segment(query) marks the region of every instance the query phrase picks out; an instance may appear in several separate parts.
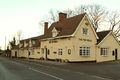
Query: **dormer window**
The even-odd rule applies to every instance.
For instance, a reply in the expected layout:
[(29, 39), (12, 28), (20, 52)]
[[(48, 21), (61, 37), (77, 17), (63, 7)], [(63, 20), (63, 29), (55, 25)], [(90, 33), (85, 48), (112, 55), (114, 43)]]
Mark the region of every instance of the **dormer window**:
[(25, 40), (24, 42), (24, 47), (27, 47), (28, 45), (28, 44)]
[(34, 39), (32, 42), (33, 46), (35, 43)]
[(29, 47), (32, 47), (32, 42), (33, 41), (29, 40)]
[(56, 37), (58, 34), (58, 32), (55, 28), (55, 26), (52, 31), (52, 37)]
[(19, 47), (20, 49), (23, 45), (21, 42), (19, 45)]

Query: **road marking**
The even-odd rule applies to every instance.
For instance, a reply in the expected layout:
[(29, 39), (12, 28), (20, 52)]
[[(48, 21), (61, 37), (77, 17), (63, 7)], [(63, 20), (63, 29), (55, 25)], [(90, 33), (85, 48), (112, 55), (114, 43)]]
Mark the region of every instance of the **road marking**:
[(101, 76), (91, 75), (92, 76), (100, 79), (107, 80), (112, 80), (112, 79), (100, 77)]
[(28, 68), (31, 70), (45, 75), (49, 76), (58, 80), (64, 80), (64, 79), (57, 77), (47, 73), (43, 72), (40, 71), (32, 68)]
[(80, 72), (75, 72), (82, 75), (87, 75), (93, 77), (104, 80), (111, 80), (113, 79), (105, 78), (95, 75), (92, 75)]
[[(30, 67), (29, 66), (23, 66), (23, 67), (28, 67), (28, 69), (32, 70), (31, 70), (51, 77), (57, 79), (57, 80), (64, 80), (64, 79), (55, 76), (47, 73), (49, 73), (41, 72), (42, 71), (37, 70)], [(11, 61), (12, 63), (14, 63), (14, 64), (19, 64), (17, 63), (18, 61), (16, 60), (15, 61)], [(21, 62), (24, 62), (24, 61), (21, 61)], [(16, 63), (15, 61), (17, 61)], [(37, 64), (36, 64), (37, 65)]]
[[(71, 72), (83, 75), (88, 75), (88, 76), (100, 79), (105, 80), (112, 80), (112, 79), (100, 77), (101, 76), (92, 75), (81, 72), (77, 72), (66, 69), (63, 69), (51, 66), (47, 66), (40, 64), (35, 63), (31, 63), (29, 64), (37, 65), (43, 67), (50, 68), (58, 70), (61, 70), (67, 72)], [(19, 62), (17, 61), (22, 62), (26, 63), (26, 61), (16, 60), (15, 61)], [(64, 79), (60, 79), (58, 80), (62, 80)], [(28, 62), (27, 61), (27, 63), (28, 63)]]
[[(107, 80), (112, 80), (112, 79), (100, 77), (101, 76), (92, 75), (81, 72), (77, 72), (73, 71), (72, 72), (76, 73), (83, 75), (87, 75), (93, 77), (100, 79)], [(29, 63), (31, 64), (40, 66), (48, 68), (56, 69), (57, 70), (61, 70), (67, 72), (71, 72), (70, 70), (66, 69), (62, 69), (58, 68), (51, 66), (53, 67), (48, 66), (45, 66), (40, 64), (34, 63)], [(24, 61), (23, 60), (23, 62), (24, 62)]]

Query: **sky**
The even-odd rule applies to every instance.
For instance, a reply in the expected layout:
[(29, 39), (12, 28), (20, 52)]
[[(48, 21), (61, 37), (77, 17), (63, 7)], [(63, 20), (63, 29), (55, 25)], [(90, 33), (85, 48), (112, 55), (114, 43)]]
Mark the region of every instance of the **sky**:
[(51, 9), (56, 10), (61, 10), (61, 11), (69, 8), (72, 9), (80, 5), (95, 4), (99, 4), (103, 6), (109, 10), (120, 10), (120, 0), (0, 0), (0, 47), (3, 49), (5, 49), (5, 41), (7, 45), (9, 41), (11, 41), (14, 36), (17, 37), (19, 31), (21, 34), (21, 39), (29, 38), (30, 37), (37, 36), (43, 34), (43, 26), (42, 26), (38, 23), (45, 18), (45, 17)]

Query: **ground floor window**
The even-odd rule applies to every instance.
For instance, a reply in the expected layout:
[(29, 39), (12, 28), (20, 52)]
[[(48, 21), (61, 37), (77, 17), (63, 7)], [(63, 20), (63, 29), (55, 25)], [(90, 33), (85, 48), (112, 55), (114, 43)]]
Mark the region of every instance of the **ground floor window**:
[(108, 54), (109, 50), (109, 48), (101, 48), (100, 52), (101, 50), (100, 54), (101, 52), (101, 55), (106, 56)]
[(32, 50), (32, 55), (34, 55), (34, 50)]
[(44, 54), (44, 48), (41, 48), (41, 53)]
[(37, 52), (37, 54), (40, 54), (40, 52)]
[(71, 49), (68, 49), (68, 53), (70, 56), (71, 52)]
[(58, 49), (58, 55), (62, 55), (63, 51), (63, 49)]
[(80, 47), (80, 55), (83, 56), (89, 56), (90, 54), (90, 47)]

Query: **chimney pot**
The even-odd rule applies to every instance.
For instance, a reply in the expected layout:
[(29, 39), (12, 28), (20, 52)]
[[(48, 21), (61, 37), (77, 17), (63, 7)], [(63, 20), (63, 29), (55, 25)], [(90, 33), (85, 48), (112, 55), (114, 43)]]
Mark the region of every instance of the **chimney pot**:
[(65, 13), (60, 12), (59, 15), (59, 21), (61, 21), (67, 18), (67, 14)]

